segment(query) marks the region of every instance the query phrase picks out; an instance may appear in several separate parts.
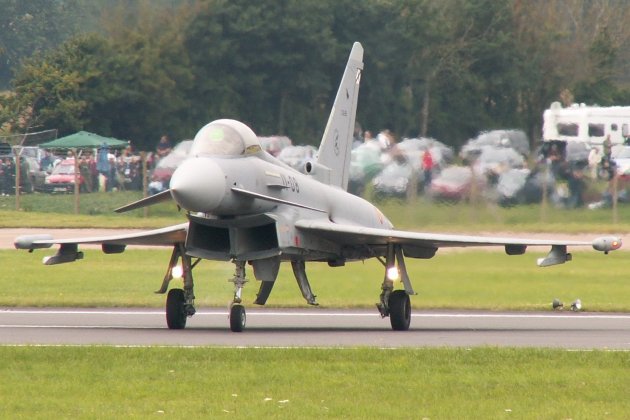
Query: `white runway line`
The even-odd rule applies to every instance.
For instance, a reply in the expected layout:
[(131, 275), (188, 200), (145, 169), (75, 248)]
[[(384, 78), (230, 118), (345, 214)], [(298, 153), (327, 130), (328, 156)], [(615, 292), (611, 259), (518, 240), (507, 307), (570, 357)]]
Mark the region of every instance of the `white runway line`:
[[(582, 313), (547, 314), (539, 313), (466, 313), (412, 313), (412, 318), (489, 318), (502, 319), (566, 319), (570, 320), (581, 319), (630, 319), (630, 314)], [(113, 310), (68, 310), (45, 309), (39, 310), (5, 309), (0, 310), (0, 314), (33, 315), (47, 314), (52, 315), (100, 315), (123, 316), (164, 316), (164, 310), (117, 311)], [(335, 312), (331, 311), (321, 312), (315, 312), (271, 311), (258, 310), (248, 311), (249, 315), (260, 317), (268, 316), (281, 317), (368, 317), (372, 318), (381, 316), (376, 312)], [(198, 311), (194, 316), (228, 316), (228, 310), (223, 311)]]

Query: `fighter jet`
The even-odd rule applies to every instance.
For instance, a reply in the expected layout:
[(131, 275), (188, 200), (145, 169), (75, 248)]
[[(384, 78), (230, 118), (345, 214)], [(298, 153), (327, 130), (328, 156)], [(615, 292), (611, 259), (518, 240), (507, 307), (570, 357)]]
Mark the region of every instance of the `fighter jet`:
[[(237, 120), (223, 119), (213, 121), (201, 128), (194, 138), (189, 157), (173, 173), (169, 190), (116, 209), (123, 212), (171, 199), (186, 213), (188, 221), (178, 225), (137, 233), (111, 236), (67, 239), (55, 239), (48, 235), (33, 235), (16, 238), (15, 248), (31, 250), (60, 245), (56, 254), (44, 259), (47, 265), (65, 263), (83, 258), (79, 244), (100, 244), (105, 254), (122, 253), (128, 245), (155, 245), (171, 247), (172, 252), (159, 293), (166, 293), (166, 321), (169, 329), (184, 329), (188, 318), (195, 313), (193, 271), (201, 260), (231, 261), (234, 265), (234, 294), (229, 313), (230, 330), (242, 332), (246, 325), (246, 313), (242, 300), (242, 290), (246, 283), (246, 265), (250, 263), (255, 278), (260, 284), (255, 304), (264, 305), (272, 290), (282, 262), (290, 262), (301, 293), (308, 304), (318, 305), (306, 274), (306, 262), (325, 262), (331, 267), (342, 267), (348, 262), (377, 258), (385, 268), (377, 306), (382, 317), (389, 317), (393, 330), (408, 330), (411, 318), (410, 296), (415, 294), (405, 263), (405, 258), (431, 259), (441, 247), (502, 246), (508, 255), (524, 254), (528, 246), (551, 246), (549, 254), (537, 262), (540, 267), (561, 264), (572, 259), (566, 247), (588, 245), (606, 253), (621, 247), (621, 239), (614, 237), (602, 237), (591, 242), (506, 238), (397, 231), (382, 212), (368, 201), (347, 192), (351, 147), (363, 61), (363, 49), (360, 43), (354, 43), (323, 136), (316, 158), (305, 163), (302, 171), (295, 170), (264, 151), (251, 128)], [(169, 288), (169, 282), (178, 276), (176, 270), (183, 278), (183, 288)]]

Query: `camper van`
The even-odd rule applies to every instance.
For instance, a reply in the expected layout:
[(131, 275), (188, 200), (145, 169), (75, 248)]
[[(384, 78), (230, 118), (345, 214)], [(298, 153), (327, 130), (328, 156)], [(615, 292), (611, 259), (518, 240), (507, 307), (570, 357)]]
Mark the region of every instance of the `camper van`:
[(585, 143), (587, 147), (601, 147), (608, 136), (613, 145), (623, 145), (630, 140), (630, 106), (618, 106), (608, 107), (586, 106), (582, 104), (575, 104), (569, 107), (563, 108), (559, 102), (555, 102), (543, 113), (543, 143), (557, 143), (562, 149), (566, 149), (566, 143), (571, 142)]

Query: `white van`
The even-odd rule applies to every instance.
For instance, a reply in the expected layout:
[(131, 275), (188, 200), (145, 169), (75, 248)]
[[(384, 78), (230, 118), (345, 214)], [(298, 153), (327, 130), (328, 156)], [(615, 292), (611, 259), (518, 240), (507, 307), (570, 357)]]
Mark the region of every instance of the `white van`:
[(570, 142), (583, 142), (589, 147), (601, 147), (605, 139), (609, 136), (613, 146), (622, 145), (630, 141), (630, 106), (621, 106), (605, 107), (589, 106), (575, 104), (564, 109), (559, 102), (555, 102), (543, 113), (543, 135), (542, 139), (544, 143), (551, 142), (565, 143)]

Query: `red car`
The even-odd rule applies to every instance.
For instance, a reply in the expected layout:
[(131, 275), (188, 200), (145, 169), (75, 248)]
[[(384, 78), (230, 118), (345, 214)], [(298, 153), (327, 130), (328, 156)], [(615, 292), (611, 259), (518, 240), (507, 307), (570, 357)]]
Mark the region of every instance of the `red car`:
[[(469, 167), (457, 166), (450, 166), (442, 170), (438, 176), (434, 178), (430, 186), (429, 193), (432, 198), (439, 201), (447, 201), (454, 202), (464, 200), (468, 200), (471, 193), (473, 182), (473, 175), (472, 171)], [(481, 177), (476, 177), (476, 186), (479, 192), (483, 189), (483, 183)]]
[[(74, 193), (75, 177), (74, 159), (70, 158), (62, 161), (54, 167), (50, 175), (46, 176), (43, 188), (44, 192), (55, 193)], [(80, 189), (83, 193), (85, 190), (85, 180), (79, 173), (78, 178)]]

